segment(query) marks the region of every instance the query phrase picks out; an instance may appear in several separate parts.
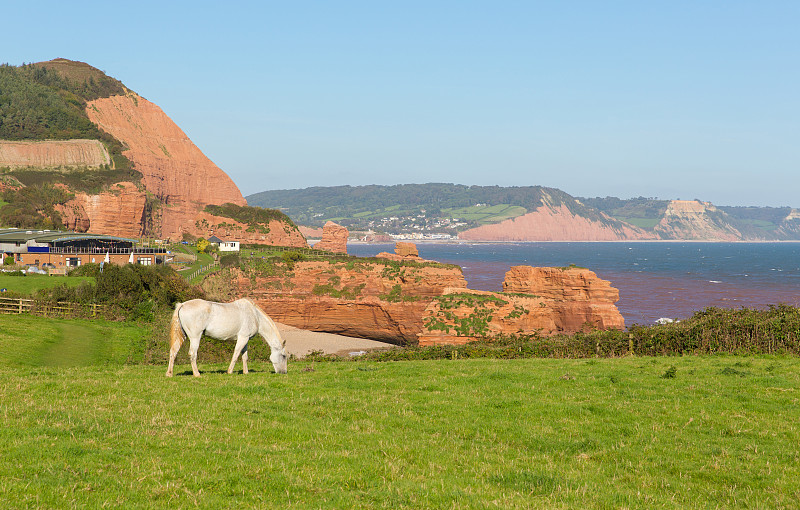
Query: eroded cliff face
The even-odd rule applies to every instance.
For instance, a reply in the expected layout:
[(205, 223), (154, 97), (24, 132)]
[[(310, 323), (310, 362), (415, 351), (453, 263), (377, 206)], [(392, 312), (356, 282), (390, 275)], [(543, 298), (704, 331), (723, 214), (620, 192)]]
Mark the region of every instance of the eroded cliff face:
[(75, 197), (64, 205), (56, 206), (56, 210), (61, 214), (62, 220), (68, 229), (78, 232), (87, 232), (125, 237), (138, 237), (144, 235), (147, 200), (146, 193), (130, 182), (123, 182), (113, 185), (109, 191), (94, 195), (89, 195), (85, 193), (75, 193)]
[[(459, 233), (459, 238), (464, 240), (485, 241), (607, 241), (656, 239), (655, 235), (632, 226), (621, 226), (614, 228), (608, 224), (575, 215), (563, 204), (556, 207), (546, 204), (529, 213), (495, 224), (482, 226)], [(610, 224), (615, 221), (608, 217)]]
[(743, 235), (726, 221), (726, 215), (710, 203), (696, 200), (672, 200), (668, 205), (663, 218), (654, 229), (662, 239), (678, 239), (712, 241), (738, 241), (743, 239)]
[[(427, 262), (417, 258), (415, 262), (386, 261), (382, 263), (363, 259), (301, 261), (290, 267), (280, 262), (245, 261), (243, 269), (228, 269), (206, 280), (204, 288), (211, 298), (226, 301), (241, 297), (252, 298), (275, 320), (300, 328), (381, 340), (398, 344), (454, 344), (511, 334), (544, 334), (569, 333), (586, 329), (624, 328), (624, 320), (614, 304), (618, 298), (618, 291), (590, 271), (583, 269), (535, 268), (520, 266), (511, 269), (506, 277), (505, 292), (498, 293), (468, 290), (460, 267)], [(400, 247), (399, 251), (406, 252), (408, 247)]]
[(185, 233), (198, 237), (208, 238), (214, 236), (227, 241), (238, 241), (244, 244), (267, 244), (281, 246), (307, 248), (308, 244), (305, 238), (299, 229), (288, 223), (276, 220), (270, 221), (266, 227), (261, 226), (253, 227), (230, 218), (212, 215), (206, 212), (196, 213), (193, 223), (182, 225), (179, 230), (179, 238)]
[(8, 167), (12, 168), (27, 167), (47, 168), (58, 167), (99, 167), (111, 163), (110, 156), (101, 142), (97, 140), (59, 140), (37, 141), (14, 141), (0, 140), (0, 167)]
[(445, 344), (460, 344), (482, 338), (491, 338), (506, 335), (521, 335), (540, 334), (545, 336), (596, 329), (624, 329), (624, 319), (614, 304), (619, 300), (618, 290), (607, 281), (599, 278), (591, 271), (580, 268), (549, 268), (525, 266), (514, 266), (507, 272), (501, 293), (456, 289), (448, 289), (428, 306), (423, 315), (424, 330), (419, 337), (420, 345)]
[(201, 152), (175, 123), (155, 104), (133, 93), (94, 100), (88, 103), (86, 111), (90, 120), (125, 144), (128, 148), (124, 153), (134, 164), (136, 170), (143, 174), (143, 184), (161, 203), (159, 236), (179, 239), (182, 227), (194, 224), (197, 215), (206, 205), (230, 203), (247, 205), (239, 189), (227, 175)]
[[(257, 260), (251, 270), (233, 270), (213, 276), (204, 283), (204, 287), (216, 299), (228, 300), (247, 296), (258, 303), (274, 320), (299, 328), (381, 340), (399, 344), (416, 343), (418, 334), (422, 331), (421, 316), (429, 301), (449, 287), (466, 288), (466, 282), (459, 267), (436, 264), (420, 264), (408, 265), (380, 264), (356, 259), (348, 262), (330, 261), (299, 261), (291, 269), (279, 263), (268, 270), (260, 269)], [(214, 294), (216, 286), (214, 279), (222, 279), (222, 283), (232, 282), (232, 294), (220, 296)]]

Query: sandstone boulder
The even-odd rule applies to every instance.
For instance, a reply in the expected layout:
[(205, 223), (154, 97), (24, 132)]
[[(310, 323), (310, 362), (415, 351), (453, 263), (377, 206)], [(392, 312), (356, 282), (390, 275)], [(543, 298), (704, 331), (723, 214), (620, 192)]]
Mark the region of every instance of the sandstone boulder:
[(376, 257), (390, 260), (399, 261), (409, 260), (414, 261), (419, 261), (423, 260), (419, 256), (417, 248), (414, 243), (406, 242), (397, 242), (395, 246), (395, 253), (381, 252), (376, 255)]

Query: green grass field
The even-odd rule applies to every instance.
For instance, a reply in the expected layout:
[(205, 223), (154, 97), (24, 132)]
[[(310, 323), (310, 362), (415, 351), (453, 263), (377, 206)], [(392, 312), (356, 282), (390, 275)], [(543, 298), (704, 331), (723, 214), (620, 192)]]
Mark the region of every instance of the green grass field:
[(90, 277), (73, 277), (59, 276), (39, 275), (11, 276), (0, 274), (0, 289), (5, 288), (9, 292), (25, 295), (31, 295), (42, 289), (51, 288), (55, 286), (65, 284), (69, 286), (79, 286), (83, 281), (94, 282), (94, 278)]
[(473, 206), (461, 208), (457, 208), (443, 209), (442, 212), (453, 218), (457, 218), (468, 221), (475, 221), (480, 225), (498, 223), (507, 219), (517, 217), (525, 214), (528, 211), (523, 207), (504, 204), (490, 206)]
[[(800, 498), (800, 358), (771, 356), (633, 357), (610, 359), (449, 360), (393, 362), (291, 362), (288, 376), (275, 375), (263, 356), (251, 361), (251, 375), (224, 374), (225, 365), (203, 362), (203, 344), (200, 351), (201, 379), (192, 379), (188, 365), (179, 365), (174, 378), (164, 378), (165, 365), (124, 364), (140, 357), (125, 345), (145, 345), (150, 327), (114, 323), (0, 317), (0, 497), (1, 508), (124, 507), (155, 508), (284, 507), (309, 508), (747, 508), (795, 508)], [(106, 353), (58, 367), (45, 355), (55, 339), (62, 354), (76, 350)], [(86, 346), (111, 342), (106, 350)]]

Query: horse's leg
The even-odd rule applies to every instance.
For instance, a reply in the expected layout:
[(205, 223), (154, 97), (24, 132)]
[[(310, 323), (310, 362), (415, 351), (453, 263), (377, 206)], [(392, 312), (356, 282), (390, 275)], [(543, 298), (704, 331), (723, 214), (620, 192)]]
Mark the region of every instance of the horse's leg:
[(180, 349), (180, 345), (173, 344), (171, 347), (169, 360), (168, 367), (166, 375), (168, 377), (172, 377), (173, 373), (173, 369), (175, 360)]
[(241, 357), (243, 365), (243, 374), (247, 374), (249, 373), (248, 368), (248, 347), (246, 344), (241, 354)]
[(200, 377), (199, 371), (197, 367), (197, 355), (199, 347), (200, 337), (201, 339), (202, 334), (190, 337), (189, 355), (194, 377)]
[(235, 364), (243, 349), (245, 349), (250, 337), (239, 335), (237, 341), (234, 351), (232, 359), (227, 372), (231, 374), (233, 371)]

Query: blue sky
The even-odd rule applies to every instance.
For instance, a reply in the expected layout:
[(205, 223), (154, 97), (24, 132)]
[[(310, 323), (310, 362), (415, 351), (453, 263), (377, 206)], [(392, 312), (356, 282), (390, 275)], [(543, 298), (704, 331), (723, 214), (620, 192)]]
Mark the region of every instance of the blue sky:
[(245, 195), (265, 190), (318, 186), (441, 182), (509, 186), (546, 185), (580, 196), (642, 196), (708, 200), (720, 205), (800, 206), (800, 2), (794, 1), (422, 1), (372, 1), (154, 2), (16, 2), (3, 6), (0, 61), (16, 65), (61, 57), (84, 61), (107, 72), (161, 107), (216, 164), (229, 174)]

